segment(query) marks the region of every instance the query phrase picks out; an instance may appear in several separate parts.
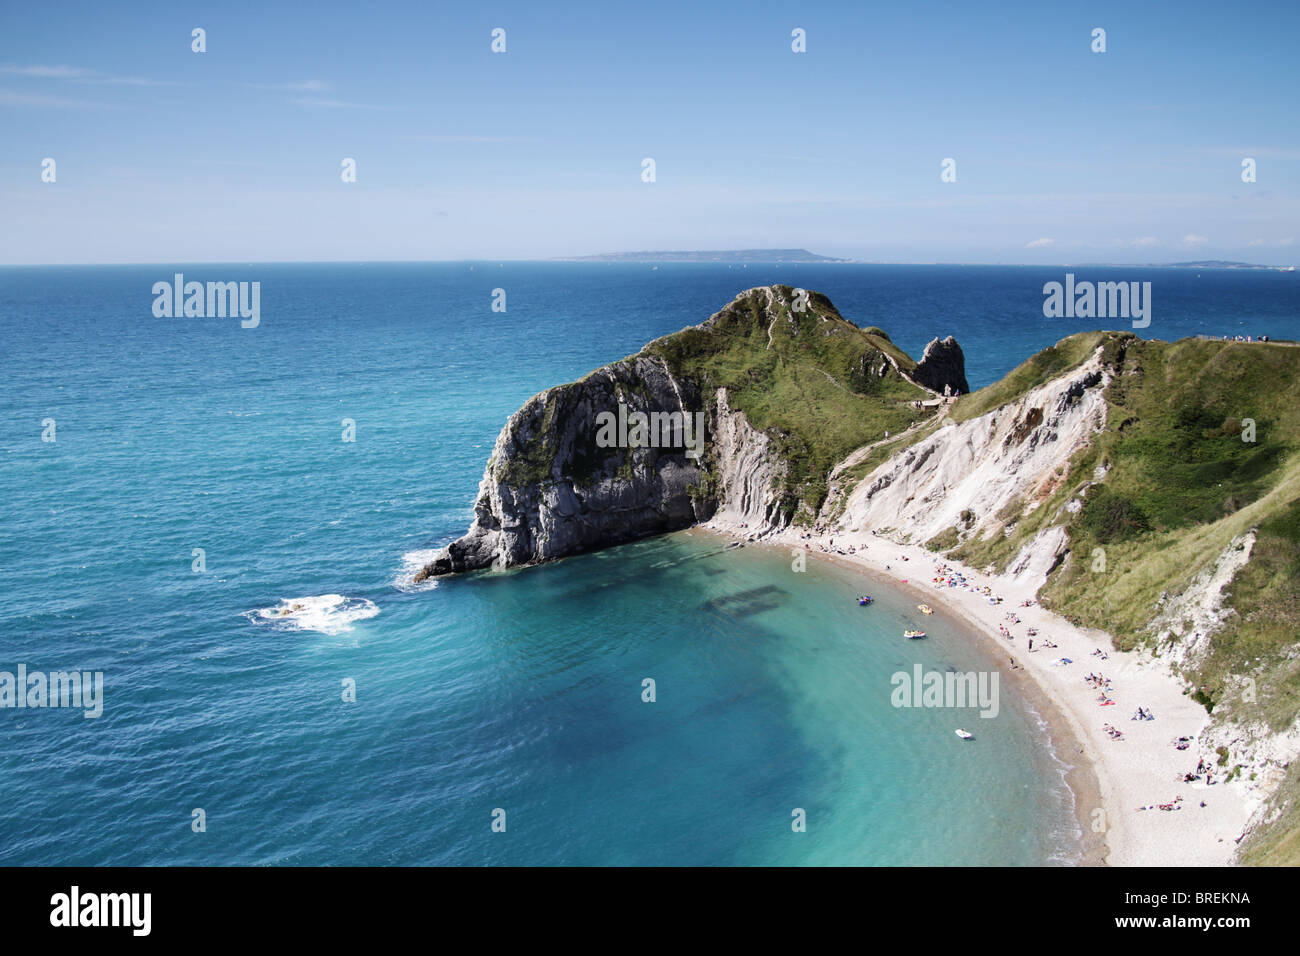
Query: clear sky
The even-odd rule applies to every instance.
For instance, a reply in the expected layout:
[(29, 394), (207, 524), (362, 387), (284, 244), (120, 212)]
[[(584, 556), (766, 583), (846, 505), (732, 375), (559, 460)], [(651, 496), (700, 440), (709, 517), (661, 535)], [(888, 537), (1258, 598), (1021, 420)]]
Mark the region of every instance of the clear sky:
[[(911, 2), (373, 3), (23, 3), (0, 0), (0, 263), (46, 263), (539, 258), (632, 250), (803, 247), (827, 255), (891, 262), (1158, 262), (1213, 258), (1295, 264), (1300, 230), (1300, 3)], [(941, 161), (955, 158), (957, 182), (940, 182)], [(491, 52), (491, 30), (506, 30), (506, 53)], [(1256, 159), (1256, 183), (1241, 182), (1244, 157)], [(206, 53), (191, 52), (194, 27), (206, 30)], [(341, 182), (343, 159), (356, 160), (356, 183)], [(1106, 29), (1106, 53), (1091, 52), (1095, 27)], [(794, 28), (806, 30), (806, 53), (791, 52)], [(641, 182), (645, 157), (655, 159), (656, 182)], [(45, 158), (55, 159), (55, 183), (41, 182)]]

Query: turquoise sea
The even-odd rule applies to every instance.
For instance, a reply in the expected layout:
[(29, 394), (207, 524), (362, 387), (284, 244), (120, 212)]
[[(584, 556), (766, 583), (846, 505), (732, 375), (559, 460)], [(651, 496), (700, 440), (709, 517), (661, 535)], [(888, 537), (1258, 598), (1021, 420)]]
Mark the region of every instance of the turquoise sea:
[[(984, 648), (937, 614), (925, 642), (900, 639), (914, 602), (821, 561), (796, 574), (787, 553), (754, 547), (722, 552), (717, 538), (692, 531), (521, 571), (408, 586), (420, 556), (464, 531), (485, 461), (504, 419), (533, 393), (639, 349), (648, 340), (702, 320), (744, 288), (778, 281), (826, 292), (848, 319), (882, 327), (916, 357), (933, 335), (955, 334), (965, 350), (972, 387), (988, 384), (1040, 348), (1075, 330), (1118, 323), (1043, 318), (1041, 287), (1065, 268), (509, 263), (257, 265), (253, 264), (0, 268), (0, 671), (103, 671), (103, 716), (87, 720), (78, 709), (0, 709), (0, 864), (1043, 864), (1077, 859), (1071, 798), (1036, 714), (1003, 692), (1000, 715), (891, 707), (891, 675), (903, 669), (988, 670)], [(1245, 334), (1297, 337), (1297, 276), (1275, 272), (1073, 269), (1079, 278), (1153, 280), (1153, 336)], [(154, 318), (151, 286), (178, 272), (197, 281), (260, 281), (261, 325), (242, 330), (237, 319)], [(492, 312), (492, 289), (506, 289), (507, 312)], [(860, 609), (852, 598), (870, 587), (878, 604)], [(806, 812), (806, 833), (791, 830), (794, 809)], [(505, 810), (506, 832), (492, 832), (494, 809)], [(655, 680), (656, 701), (642, 701), (643, 679)], [(952, 735), (958, 725), (978, 733), (968, 744)], [(344, 681), (355, 682), (356, 702), (342, 701)]]

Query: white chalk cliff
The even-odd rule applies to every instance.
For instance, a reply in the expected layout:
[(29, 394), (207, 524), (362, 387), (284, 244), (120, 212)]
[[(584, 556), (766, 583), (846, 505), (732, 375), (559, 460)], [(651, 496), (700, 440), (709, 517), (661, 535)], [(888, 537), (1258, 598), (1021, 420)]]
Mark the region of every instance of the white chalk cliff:
[[(1110, 379), (1098, 349), (1086, 362), (994, 410), (961, 423), (947, 422), (927, 437), (895, 454), (855, 485), (837, 523), (848, 530), (883, 530), (902, 542), (923, 544), (955, 527), (963, 539), (997, 534), (1024, 512), (1033, 509), (1067, 479), (1070, 459), (1106, 424), (1105, 388)], [(1012, 564), (1015, 575), (1033, 575), (1040, 585), (1068, 544), (1063, 528), (1054, 527), (1042, 532)]]

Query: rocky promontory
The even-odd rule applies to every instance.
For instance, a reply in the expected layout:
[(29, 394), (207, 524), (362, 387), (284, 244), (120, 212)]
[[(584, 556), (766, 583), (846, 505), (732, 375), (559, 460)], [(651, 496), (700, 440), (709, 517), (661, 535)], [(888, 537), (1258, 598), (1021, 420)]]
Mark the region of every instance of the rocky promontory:
[(675, 377), (661, 358), (642, 354), (601, 368), (579, 381), (543, 391), (512, 415), (500, 433), (480, 485), (473, 524), (464, 536), (449, 545), (417, 576), (417, 581), (432, 575), (531, 563), (685, 527), (711, 516), (712, 497), (697, 493), (705, 478), (700, 462), (687, 456), (688, 447), (601, 448), (597, 441), (601, 413), (629, 418), (632, 414), (693, 413), (703, 408), (698, 384)]
[(1296, 863), (1295, 834), (1300, 831), (1300, 673), (1295, 638), (1300, 588), (1300, 350), (1286, 344), (1144, 340), (1130, 332), (1078, 332), (1028, 358), (1001, 380), (969, 395), (962, 351), (952, 338), (932, 340), (916, 363), (879, 330), (846, 321), (824, 296), (782, 285), (747, 290), (705, 322), (649, 343), (641, 352), (533, 397), (506, 421), (480, 484), (472, 526), (421, 571), (416, 578), (536, 563), (705, 522), (743, 537), (764, 537), (794, 525), (852, 539), (919, 546), (1026, 588), (1041, 606), (1076, 624), (1110, 632), (1116, 649), (1142, 649), (1172, 672), (1212, 719), (1198, 736), (1224, 782), (1247, 790), (1255, 808), (1236, 860)]
[[(535, 563), (689, 526), (721, 512), (759, 532), (785, 526), (801, 512), (813, 517), (826, 495), (826, 474), (847, 452), (890, 431), (903, 431), (919, 414), (916, 402), (934, 397), (915, 377), (919, 366), (881, 334), (865, 331), (844, 319), (824, 296), (784, 286), (749, 289), (703, 323), (650, 343), (639, 353), (534, 396), (512, 415), (499, 435), (479, 487), (473, 523), (465, 535), (443, 548), (416, 578)], [(925, 378), (965, 382), (959, 347), (950, 339), (942, 370), (935, 359)]]

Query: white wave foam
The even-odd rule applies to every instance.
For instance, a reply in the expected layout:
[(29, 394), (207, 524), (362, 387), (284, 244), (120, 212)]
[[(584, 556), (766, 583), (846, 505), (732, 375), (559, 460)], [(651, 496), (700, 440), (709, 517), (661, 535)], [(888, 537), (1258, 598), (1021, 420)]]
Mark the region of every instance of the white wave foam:
[(435, 578), (430, 578), (418, 584), (413, 582), (414, 576), (424, 567), (431, 562), (441, 549), (421, 549), (405, 553), (401, 558), (401, 567), (396, 576), (391, 583), (398, 591), (409, 592), (429, 590), (437, 587), (439, 582)]
[(255, 623), (262, 623), (286, 630), (306, 630), (332, 635), (351, 631), (353, 622), (374, 617), (379, 613), (379, 609), (371, 600), (360, 598), (349, 598), (335, 594), (281, 600), (276, 606), (244, 612), (244, 616)]

